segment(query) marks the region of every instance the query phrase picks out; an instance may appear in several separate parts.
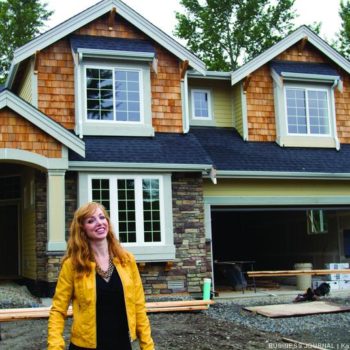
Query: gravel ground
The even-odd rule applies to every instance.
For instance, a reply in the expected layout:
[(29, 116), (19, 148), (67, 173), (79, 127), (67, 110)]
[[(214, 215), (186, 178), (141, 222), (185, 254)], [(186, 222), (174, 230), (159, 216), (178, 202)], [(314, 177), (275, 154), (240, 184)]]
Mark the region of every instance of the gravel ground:
[[(244, 310), (245, 306), (292, 303), (294, 297), (288, 296), (266, 296), (233, 299), (229, 301), (218, 301), (206, 311), (198, 312), (168, 313), (157, 313), (149, 315), (152, 327), (152, 331), (157, 350), (192, 350), (267, 349), (289, 349), (312, 348), (308, 346), (286, 342), (286, 338), (327, 349), (339, 349), (350, 350), (350, 312), (337, 313), (295, 317), (277, 318), (269, 318)], [(35, 320), (4, 323), (0, 326), (3, 339), (0, 343), (0, 350), (37, 350), (46, 349), (47, 325), (47, 320)], [(32, 297), (25, 287), (20, 287), (14, 284), (0, 285), (0, 308), (17, 307), (33, 307), (41, 305), (39, 300)], [(333, 293), (325, 299), (343, 305), (350, 305), (350, 290), (343, 293)], [(69, 340), (69, 331), (71, 320), (66, 323), (65, 338)], [(165, 297), (151, 300), (170, 300)]]

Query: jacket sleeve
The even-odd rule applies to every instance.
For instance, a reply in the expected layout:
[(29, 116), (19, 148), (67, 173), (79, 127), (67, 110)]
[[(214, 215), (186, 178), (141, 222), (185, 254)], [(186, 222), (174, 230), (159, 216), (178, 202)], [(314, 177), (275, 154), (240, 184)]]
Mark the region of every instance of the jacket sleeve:
[(48, 350), (65, 350), (65, 344), (63, 336), (64, 326), (68, 308), (72, 297), (74, 286), (74, 274), (73, 270), (72, 265), (69, 259), (63, 263), (58, 279), (55, 292), (52, 303), (52, 306), (50, 310), (48, 324)]
[(139, 340), (141, 350), (155, 350), (154, 343), (151, 336), (151, 328), (146, 309), (144, 291), (141, 278), (134, 258), (133, 256), (131, 261), (132, 265), (133, 276), (135, 289), (135, 297), (136, 325), (136, 330), (137, 336)]

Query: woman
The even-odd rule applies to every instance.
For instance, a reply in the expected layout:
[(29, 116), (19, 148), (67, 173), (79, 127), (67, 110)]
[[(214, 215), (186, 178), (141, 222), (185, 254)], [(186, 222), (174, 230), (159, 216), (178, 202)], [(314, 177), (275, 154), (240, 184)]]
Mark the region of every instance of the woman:
[(111, 226), (109, 217), (104, 207), (98, 203), (90, 202), (79, 208), (75, 213), (70, 229), (70, 235), (66, 254), (63, 260), (50, 313), (48, 325), (48, 350), (65, 350), (65, 344), (63, 336), (64, 322), (70, 301), (73, 305), (73, 320), (69, 350), (95, 349), (100, 350), (131, 350), (131, 343), (138, 337), (141, 350), (154, 350), (154, 345), (151, 336), (150, 324), (146, 313), (144, 293), (142, 284), (135, 260), (132, 254), (124, 250), (116, 238)]

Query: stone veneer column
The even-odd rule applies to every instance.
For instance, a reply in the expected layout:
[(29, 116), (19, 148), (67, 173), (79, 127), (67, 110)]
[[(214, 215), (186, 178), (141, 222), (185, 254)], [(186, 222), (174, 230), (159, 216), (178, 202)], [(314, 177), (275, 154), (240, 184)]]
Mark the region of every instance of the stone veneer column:
[(207, 258), (204, 217), (203, 188), (202, 175), (197, 173), (186, 173), (178, 174), (173, 174), (173, 180), (172, 184), (173, 192), (173, 215), (174, 237), (176, 248), (176, 258), (177, 262), (175, 268), (177, 270), (181, 270), (186, 277), (187, 289), (188, 293), (194, 293), (201, 292), (203, 279), (208, 276), (207, 265)]

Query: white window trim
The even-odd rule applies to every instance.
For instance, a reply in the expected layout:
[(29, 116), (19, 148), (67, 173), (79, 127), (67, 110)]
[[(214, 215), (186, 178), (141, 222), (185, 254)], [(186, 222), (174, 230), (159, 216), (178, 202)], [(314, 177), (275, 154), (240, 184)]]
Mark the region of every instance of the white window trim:
[[(81, 138), (85, 135), (100, 136), (154, 136), (155, 132), (152, 123), (151, 94), (151, 75), (149, 63), (136, 61), (132, 62), (123, 62), (116, 60), (101, 61), (96, 58), (94, 59), (88, 58), (82, 61), (75, 60), (75, 72), (76, 82), (75, 86), (76, 108), (76, 132)], [(139, 72), (140, 94), (140, 121), (134, 122), (128, 121), (106, 120), (92, 120), (87, 118), (87, 99), (86, 68), (105, 69), (111, 69), (113, 72), (113, 82), (114, 80), (115, 69), (134, 71)], [(115, 108), (113, 111), (115, 119)]]
[(133, 253), (138, 261), (167, 261), (175, 259), (175, 252), (172, 211), (171, 174), (129, 174), (103, 173), (96, 172), (92, 173), (79, 173), (79, 205), (92, 200), (92, 196), (91, 179), (110, 179), (110, 204), (111, 222), (118, 239), (118, 220), (117, 183), (117, 179), (138, 179), (141, 184), (141, 188), (136, 189), (135, 198), (142, 198), (142, 195), (138, 194), (142, 189), (142, 179), (159, 179), (160, 206), (161, 234), (161, 242), (143, 242), (143, 205), (142, 200), (136, 200), (136, 215), (140, 217), (136, 221), (137, 226), (136, 243), (121, 243), (125, 248)]
[[(292, 136), (299, 136), (303, 137), (307, 136), (322, 137), (331, 137), (331, 119), (334, 118), (331, 107), (330, 103), (330, 99), (331, 89), (328, 87), (319, 87), (307, 85), (294, 85), (286, 84), (284, 87), (285, 114), (285, 121), (287, 128), (287, 135)], [(306, 106), (306, 110), (307, 130), (308, 132), (304, 134), (298, 133), (290, 133), (288, 130), (288, 116), (287, 109), (288, 107), (286, 102), (287, 100), (287, 89), (291, 88), (303, 90), (307, 93), (307, 91), (322, 91), (326, 92), (327, 96), (328, 110), (328, 127), (329, 133), (325, 134), (312, 134), (309, 129), (310, 123), (310, 118), (308, 108), (308, 98), (305, 98)]]
[[(211, 90), (207, 89), (194, 88), (196, 89), (191, 89), (191, 119), (194, 121), (210, 122), (213, 121), (212, 101), (212, 97)], [(208, 117), (197, 117), (195, 114), (194, 94), (194, 93), (198, 92), (205, 93), (207, 94), (208, 110)]]
[[(310, 147), (333, 148), (339, 149), (340, 145), (337, 134), (336, 121), (335, 106), (334, 89), (336, 86), (335, 82), (332, 86), (331, 82), (319, 84), (313, 84), (310, 82), (294, 82), (286, 81), (273, 71), (272, 75), (274, 83), (274, 99), (276, 123), (276, 135), (277, 133), (276, 141), (280, 146), (293, 147)], [(330, 131), (329, 135), (307, 134), (289, 134), (288, 131), (286, 105), (285, 86), (290, 87), (296, 87), (303, 88), (308, 87), (314, 89), (321, 89), (328, 90), (329, 115)]]

